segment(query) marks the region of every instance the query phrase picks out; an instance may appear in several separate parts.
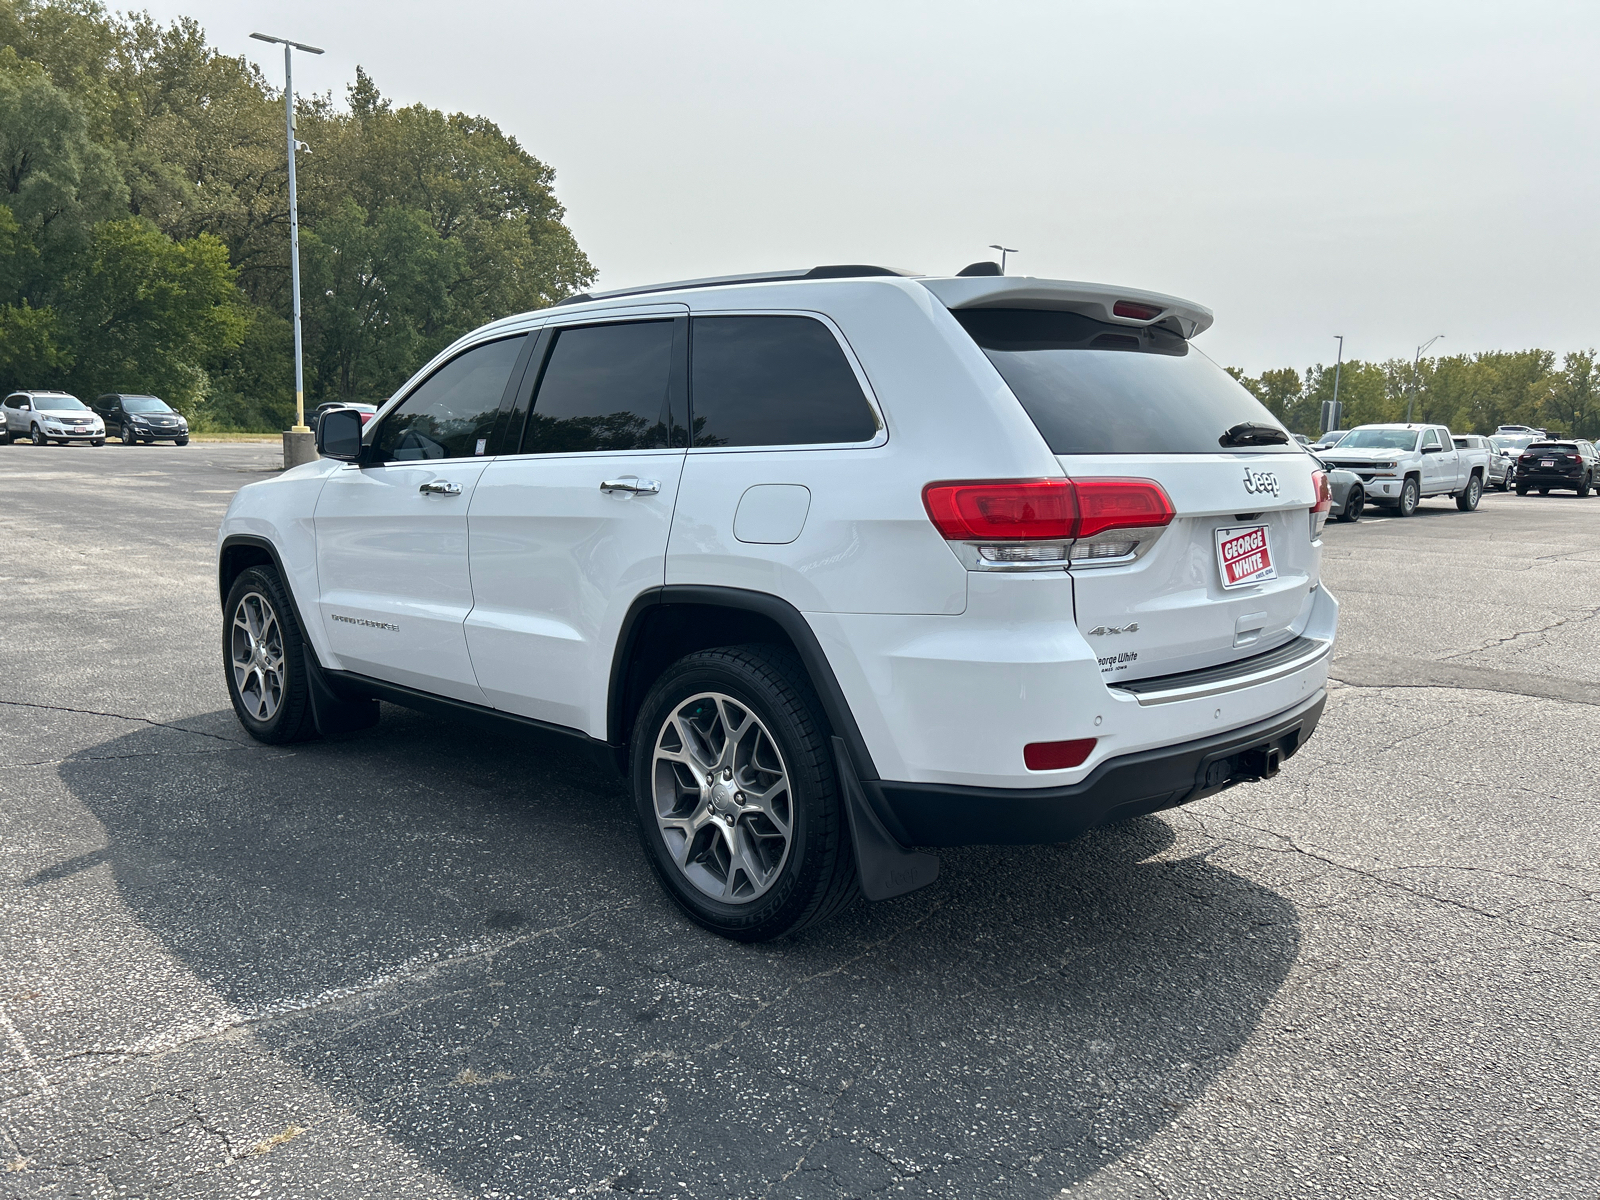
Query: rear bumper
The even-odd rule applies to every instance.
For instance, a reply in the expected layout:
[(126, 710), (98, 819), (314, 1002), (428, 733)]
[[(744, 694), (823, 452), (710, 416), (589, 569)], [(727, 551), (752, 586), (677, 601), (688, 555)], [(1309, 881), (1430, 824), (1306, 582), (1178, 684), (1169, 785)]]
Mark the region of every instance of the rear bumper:
[(1528, 470), (1524, 469), (1517, 473), (1516, 480), (1519, 484), (1560, 488), (1577, 488), (1585, 476), (1582, 470), (1566, 472)]
[(905, 845), (935, 847), (980, 844), (1039, 844), (1065, 841), (1092, 827), (1185, 804), (1261, 776), (1267, 751), (1276, 750), (1283, 761), (1295, 754), (1315, 730), (1326, 701), (1326, 691), (1320, 690), (1310, 700), (1276, 717), (1224, 734), (1105, 760), (1081, 783), (1037, 789), (990, 788), (878, 780), (862, 784), (887, 828)]

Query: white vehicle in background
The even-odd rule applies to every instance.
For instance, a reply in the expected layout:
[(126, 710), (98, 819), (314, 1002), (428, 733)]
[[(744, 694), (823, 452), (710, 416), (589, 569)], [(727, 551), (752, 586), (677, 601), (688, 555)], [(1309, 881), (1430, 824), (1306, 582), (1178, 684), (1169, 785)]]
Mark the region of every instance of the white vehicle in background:
[(1345, 435), (1336, 447), (1318, 456), (1331, 467), (1343, 468), (1359, 475), (1369, 503), (1386, 507), (1402, 518), (1413, 515), (1422, 499), (1443, 496), (1455, 499), (1459, 510), (1469, 512), (1477, 508), (1488, 477), (1488, 451), (1479, 448), (1458, 449), (1453, 436), (1446, 427), (1421, 424), (1372, 424), (1359, 426)]
[(52, 441), (63, 446), (72, 441), (86, 441), (98, 446), (105, 444), (105, 429), (101, 418), (75, 397), (63, 392), (45, 391), (22, 391), (7, 396), (2, 405), (5, 415), (5, 438), (10, 444), (26, 436), (38, 447)]
[(1501, 491), (1507, 491), (1512, 472), (1507, 459), (1499, 453), (1487, 436), (1472, 434), (1453, 434), (1453, 441), (1458, 450), (1472, 453), (1474, 462), (1478, 451), (1482, 453), (1485, 465), (1484, 488), (1494, 487)]
[(836, 912), (860, 893), (879, 900), (932, 882), (938, 859), (909, 847), (1059, 842), (1095, 825), (1172, 807), (1275, 772), (1310, 736), (1321, 714), (1339, 606), (1320, 582), (1321, 531), (1331, 502), (1324, 471), (1244, 388), (1191, 344), (1212, 313), (1179, 298), (1100, 285), (1003, 276), (986, 263), (959, 277), (911, 277), (877, 267), (841, 267), (677, 283), (581, 297), (479, 328), (442, 352), (372, 418), (337, 408), (318, 420), (319, 459), (238, 491), (218, 533), (223, 668), (238, 720), (255, 739), (276, 744), (375, 723), (379, 700), (563, 733), (598, 751), (630, 779), (643, 851), (665, 889), (694, 922), (741, 941), (776, 938)]
[(1491, 448), (1492, 458), (1499, 460), (1501, 467), (1500, 481), (1497, 485), (1503, 492), (1514, 488), (1520, 455), (1528, 446), (1541, 439), (1544, 435), (1533, 433), (1498, 433), (1488, 438)]

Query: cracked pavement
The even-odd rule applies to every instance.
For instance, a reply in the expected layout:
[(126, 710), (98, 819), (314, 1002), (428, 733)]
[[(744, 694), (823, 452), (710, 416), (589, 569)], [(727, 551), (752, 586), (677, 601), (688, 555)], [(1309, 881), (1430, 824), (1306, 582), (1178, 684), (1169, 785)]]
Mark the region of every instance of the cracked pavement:
[(1407, 522), (1380, 516), (1326, 532), (1325, 580), (1345, 606), (1329, 704), (1320, 731), (1277, 779), (1051, 847), (950, 850), (937, 885), (766, 947), (722, 943), (678, 918), (638, 853), (621, 786), (571, 750), (518, 731), (442, 722), (386, 706), (378, 729), (338, 741), (267, 749), (242, 736), (223, 692), (211, 546), (229, 492), (272, 471), (272, 446), (194, 444), (188, 447), (0, 447), (0, 1044), (0, 1200), (39, 1196), (752, 1197), (1567, 1197), (1592, 1193), (1600, 1170), (1600, 1007), (1597, 970), (1600, 499), (1489, 496), (1472, 516), (1435, 501)]

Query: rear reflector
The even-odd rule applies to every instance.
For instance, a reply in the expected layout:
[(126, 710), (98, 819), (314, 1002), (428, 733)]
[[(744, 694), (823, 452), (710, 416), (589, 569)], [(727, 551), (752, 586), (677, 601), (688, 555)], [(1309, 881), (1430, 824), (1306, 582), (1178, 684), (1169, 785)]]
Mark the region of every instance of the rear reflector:
[(1125, 300), (1116, 302), (1113, 307), (1113, 314), (1118, 317), (1140, 320), (1151, 320), (1160, 315), (1163, 309), (1145, 304)]
[(943, 537), (950, 541), (1065, 540), (1091, 537), (1111, 529), (1163, 527), (1171, 522), (1176, 512), (1160, 483), (1144, 479), (954, 481), (930, 483), (922, 490), (926, 512)]
[(1027, 744), (1024, 748), (1024, 761), (1028, 769), (1037, 771), (1058, 770), (1079, 766), (1087, 759), (1096, 744), (1096, 738), (1070, 740)]

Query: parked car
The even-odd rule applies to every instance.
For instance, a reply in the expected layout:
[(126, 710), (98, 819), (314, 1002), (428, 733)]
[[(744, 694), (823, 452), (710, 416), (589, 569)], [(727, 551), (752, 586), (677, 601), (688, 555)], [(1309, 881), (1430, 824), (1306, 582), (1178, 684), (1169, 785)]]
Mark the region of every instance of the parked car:
[(1540, 439), (1549, 438), (1547, 429), (1518, 424), (1503, 424), (1497, 427), (1496, 433), (1503, 435), (1525, 435)]
[(1514, 486), (1518, 460), (1522, 451), (1539, 438), (1535, 435), (1527, 434), (1497, 434), (1488, 438), (1493, 450), (1493, 455), (1501, 460), (1503, 465), (1503, 477), (1500, 485), (1502, 492)]
[(74, 441), (86, 441), (99, 447), (105, 443), (105, 430), (102, 420), (75, 397), (63, 392), (47, 391), (20, 391), (7, 396), (3, 403), (6, 418), (5, 435), (8, 444), (26, 436), (38, 447), (53, 441), (61, 445)]
[(317, 407), (311, 421), (311, 427), (315, 429), (322, 416), (327, 412), (343, 408), (354, 410), (362, 414), (362, 421), (363, 425), (370, 421), (377, 411), (376, 405), (354, 402), (325, 402)]
[(1453, 497), (1461, 511), (1472, 511), (1478, 506), (1488, 471), (1487, 451), (1474, 449), (1458, 450), (1449, 429), (1441, 426), (1406, 424), (1370, 424), (1351, 430), (1334, 449), (1320, 456), (1328, 465), (1353, 470), (1361, 478), (1367, 500), (1392, 510), (1396, 516), (1411, 517), (1422, 499), (1437, 496)]
[(1309, 738), (1320, 716), (1339, 606), (1319, 580), (1320, 532), (1332, 502), (1325, 474), (1252, 396), (1189, 341), (1212, 322), (1207, 308), (1159, 294), (1016, 276), (910, 277), (875, 267), (670, 284), (581, 297), (475, 330), (428, 363), (366, 426), (344, 409), (319, 419), (319, 459), (238, 491), (218, 532), (225, 676), (237, 717), (251, 737), (274, 744), (374, 723), (377, 701), (492, 716), (568, 735), (608, 756), (630, 780), (643, 850), (664, 888), (694, 922), (738, 940), (772, 939), (840, 910), (857, 892), (878, 900), (931, 882), (938, 860), (906, 847), (1056, 842), (1104, 821), (1167, 808), (1273, 772)]
[(169, 440), (180, 447), (189, 444), (189, 429), (186, 419), (159, 398), (151, 395), (112, 393), (99, 396), (93, 405), (102, 418), (108, 433), (117, 435), (124, 445)]
[(1292, 435), (1295, 442), (1304, 447), (1310, 448), (1311, 443), (1310, 438), (1306, 435), (1296, 433)]
[(1553, 489), (1574, 490), (1579, 497), (1589, 496), (1596, 483), (1598, 465), (1595, 445), (1583, 440), (1533, 441), (1519, 457), (1515, 488), (1520, 497), (1535, 489), (1543, 496)]
[(1359, 521), (1365, 507), (1365, 490), (1360, 476), (1352, 471), (1335, 467), (1318, 458), (1317, 461), (1326, 469), (1331, 495), (1331, 515), (1334, 520), (1344, 522)]
[(1482, 452), (1485, 468), (1484, 487), (1495, 487), (1502, 491), (1507, 490), (1511, 468), (1509, 459), (1499, 453), (1487, 436), (1472, 434), (1453, 435), (1452, 439), (1457, 450), (1473, 452), (1475, 461), (1477, 452)]
[(1347, 431), (1341, 430), (1333, 430), (1323, 433), (1319, 439), (1311, 444), (1310, 448), (1317, 452), (1334, 447), (1346, 435)]

